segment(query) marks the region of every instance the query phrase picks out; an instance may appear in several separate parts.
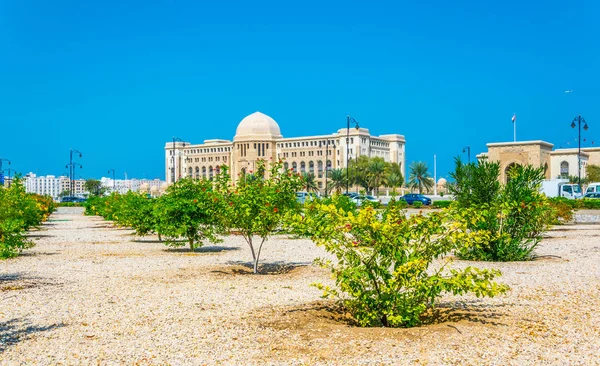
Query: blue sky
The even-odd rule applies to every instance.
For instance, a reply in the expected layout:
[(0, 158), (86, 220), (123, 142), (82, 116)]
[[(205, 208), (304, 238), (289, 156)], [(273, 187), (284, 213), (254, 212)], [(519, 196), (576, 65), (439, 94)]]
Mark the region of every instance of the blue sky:
[(83, 151), (81, 176), (85, 178), (106, 176), (108, 169), (115, 168), (118, 177), (164, 178), (164, 145), (173, 135), (195, 143), (212, 138), (232, 139), (237, 125), (244, 116), (258, 110), (277, 120), (285, 137), (331, 133), (344, 126), (348, 113), (374, 134), (401, 133), (407, 139), (407, 162), (427, 161), (433, 174), (433, 154), (437, 154), (439, 178), (453, 169), (453, 159), (469, 144), (473, 155), (484, 150), (487, 142), (512, 141), (511, 115), (517, 114), (517, 139), (542, 139), (563, 147), (576, 145), (577, 132), (568, 126), (579, 112), (589, 123), (584, 146), (600, 145), (600, 3), (596, 1), (430, 1), (426, 2), (278, 1), (231, 2), (175, 1), (60, 1), (0, 0), (0, 157), (11, 159), (13, 168), (24, 173), (32, 171), (41, 175), (65, 173), (70, 147)]

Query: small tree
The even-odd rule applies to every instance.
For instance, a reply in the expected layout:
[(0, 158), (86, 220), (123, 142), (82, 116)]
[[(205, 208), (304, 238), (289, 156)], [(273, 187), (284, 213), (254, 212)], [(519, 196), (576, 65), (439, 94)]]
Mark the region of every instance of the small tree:
[(90, 195), (96, 196), (100, 196), (106, 192), (106, 187), (103, 187), (100, 181), (95, 179), (89, 179), (85, 181), (84, 186), (85, 190), (90, 193)]
[(219, 229), (217, 218), (219, 214), (218, 196), (212, 189), (212, 182), (205, 180), (195, 180), (191, 178), (184, 178), (169, 187), (164, 195), (158, 198), (153, 211), (157, 221), (157, 231), (164, 236), (166, 244), (172, 246), (178, 246), (183, 245), (176, 239), (183, 238), (187, 239), (191, 251), (202, 244), (201, 241), (207, 239), (212, 242), (217, 242)]
[(333, 288), (319, 284), (315, 285), (324, 292), (324, 296), (340, 298), (361, 326), (408, 327), (418, 325), (427, 309), (435, 305), (435, 301), (442, 293), (447, 292), (457, 295), (472, 293), (478, 296), (493, 296), (507, 291), (507, 287), (491, 281), (500, 274), (497, 270), (482, 270), (470, 267), (463, 269), (446, 269), (450, 260), (446, 257), (439, 266), (431, 267), (432, 262), (466, 243), (476, 243), (476, 234), (465, 234), (465, 227), (446, 213), (432, 213), (428, 216), (414, 215), (407, 218), (399, 205), (391, 204), (380, 214), (372, 208), (361, 209), (357, 214), (340, 209), (334, 202), (328, 205), (318, 203), (307, 205), (304, 216), (297, 215), (294, 226), (303, 235), (307, 235), (333, 255), (337, 260), (318, 260), (321, 265), (331, 270), (337, 286)]
[(588, 165), (586, 168), (586, 178), (587, 182), (591, 183), (594, 182), (600, 182), (600, 166), (596, 165)]
[(253, 179), (247, 179), (242, 173), (234, 186), (231, 180), (226, 167), (222, 167), (222, 172), (217, 179), (217, 186), (219, 190), (222, 204), (218, 212), (221, 224), (227, 229), (239, 232), (250, 248), (253, 262), (253, 272), (258, 274), (258, 266), (263, 245), (268, 238), (280, 227), (287, 213), (298, 208), (295, 192), (303, 188), (303, 181), (300, 175), (283, 169), (281, 162), (273, 163), (267, 176), (265, 160), (260, 160), (256, 163), (258, 167)]
[(429, 174), (427, 165), (423, 162), (413, 162), (410, 166), (409, 180), (408, 182), (410, 187), (418, 189), (420, 195), (424, 190), (429, 191), (435, 183)]
[(317, 182), (316, 182), (314, 173), (308, 173), (304, 172), (303, 174), (302, 172), (302, 181), (303, 179), (304, 189), (308, 192), (317, 192), (318, 190)]

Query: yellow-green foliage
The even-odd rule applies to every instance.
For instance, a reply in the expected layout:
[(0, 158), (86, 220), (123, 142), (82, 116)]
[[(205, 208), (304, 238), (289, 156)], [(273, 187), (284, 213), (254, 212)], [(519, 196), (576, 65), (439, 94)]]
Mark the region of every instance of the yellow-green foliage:
[[(481, 270), (476, 268), (452, 269), (448, 267), (450, 260), (443, 256), (461, 246), (472, 245), (482, 240), (477, 234), (469, 233), (465, 224), (445, 212), (406, 217), (404, 211), (393, 205), (385, 209), (381, 215), (371, 208), (362, 209), (357, 213), (340, 209), (333, 203), (328, 205), (320, 204), (306, 206), (303, 216), (297, 214), (293, 225), (335, 256), (336, 260), (318, 260), (321, 265), (331, 270), (336, 282), (335, 288), (316, 283), (326, 297), (334, 296), (341, 299), (362, 326), (413, 326), (419, 324), (424, 313), (442, 293), (447, 292), (457, 295), (473, 293), (477, 296), (494, 296), (507, 291), (507, 286), (497, 284), (493, 279), (501, 273), (496, 270)], [(441, 259), (441, 264), (432, 266), (433, 259)]]

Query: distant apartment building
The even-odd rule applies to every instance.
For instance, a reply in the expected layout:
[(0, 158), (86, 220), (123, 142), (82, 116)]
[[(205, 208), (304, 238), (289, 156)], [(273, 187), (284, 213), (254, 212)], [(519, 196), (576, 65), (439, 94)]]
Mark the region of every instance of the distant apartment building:
[(387, 162), (398, 163), (403, 175), (405, 175), (405, 137), (398, 134), (374, 136), (365, 128), (343, 128), (334, 133), (327, 135), (284, 138), (277, 123), (270, 117), (258, 111), (244, 118), (239, 124), (233, 141), (218, 139), (206, 140), (201, 144), (194, 144), (179, 142), (168, 142), (165, 147), (165, 170), (167, 183), (172, 183), (181, 177), (205, 178), (210, 179), (219, 173), (221, 165), (229, 166), (231, 176), (236, 177), (238, 173), (255, 171), (257, 160), (283, 159), (285, 168), (300, 172), (313, 173), (319, 189), (324, 191), (326, 172), (332, 169), (345, 168), (348, 162), (361, 156), (380, 157)]
[[(53, 175), (39, 176), (33, 173), (29, 173), (24, 176), (24, 185), (28, 193), (34, 193), (42, 195), (47, 195), (53, 197), (54, 199), (58, 199), (61, 193), (69, 190), (69, 178), (66, 176), (61, 176), (57, 177)], [(82, 179), (73, 180), (74, 184), (74, 188), (73, 195), (77, 195), (80, 196), (86, 194), (84, 186), (86, 180)]]
[(155, 179), (151, 180), (147, 179), (115, 179), (103, 177), (100, 180), (102, 185), (109, 193), (115, 191), (125, 195), (128, 191), (149, 193), (155, 195), (159, 193), (162, 190), (166, 189), (166, 182), (159, 179)]

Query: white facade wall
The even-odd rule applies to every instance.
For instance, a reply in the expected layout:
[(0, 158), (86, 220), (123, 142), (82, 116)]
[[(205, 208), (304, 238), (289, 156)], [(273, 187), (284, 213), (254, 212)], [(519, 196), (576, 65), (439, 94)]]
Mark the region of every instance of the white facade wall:
[(69, 188), (69, 181), (68, 177), (64, 176), (57, 177), (53, 175), (43, 176), (38, 177), (35, 173), (30, 173), (25, 176), (24, 181), (26, 192), (30, 193), (34, 193), (42, 195), (47, 195), (57, 199), (61, 193)]
[[(557, 178), (562, 176), (563, 170), (561, 167), (568, 167), (568, 176), (578, 176), (578, 155), (576, 149), (572, 149), (576, 151), (564, 151), (567, 149), (562, 149), (560, 150), (556, 150), (552, 153), (551, 158), (551, 166), (552, 178)], [(582, 151), (581, 156), (581, 176), (584, 177), (586, 176), (586, 169), (588, 161), (588, 155)]]

